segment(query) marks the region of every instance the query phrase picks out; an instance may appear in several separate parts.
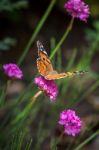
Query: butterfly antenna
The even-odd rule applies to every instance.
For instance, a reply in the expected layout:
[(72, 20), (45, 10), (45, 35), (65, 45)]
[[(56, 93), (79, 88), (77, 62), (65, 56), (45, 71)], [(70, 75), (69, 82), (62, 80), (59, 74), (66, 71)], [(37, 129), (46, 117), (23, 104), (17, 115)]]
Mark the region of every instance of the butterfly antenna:
[(71, 76), (82, 75), (86, 73), (88, 73), (88, 71), (76, 71), (72, 72), (66, 72), (66, 76)]
[(80, 75), (81, 73), (81, 75), (85, 73), (88, 73), (88, 71), (74, 71), (73, 74), (76, 75)]

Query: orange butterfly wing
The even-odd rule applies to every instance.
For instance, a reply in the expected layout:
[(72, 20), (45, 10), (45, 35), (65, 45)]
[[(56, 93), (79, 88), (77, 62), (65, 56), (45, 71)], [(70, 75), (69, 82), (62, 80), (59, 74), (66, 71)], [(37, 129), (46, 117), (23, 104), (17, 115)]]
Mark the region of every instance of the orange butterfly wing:
[(84, 74), (86, 72), (84, 71), (73, 71), (75, 72), (70, 72), (58, 73), (54, 73), (54, 72), (51, 74), (46, 75), (45, 78), (48, 80), (52, 80), (59, 79), (72, 76)]
[(46, 76), (47, 74), (47, 69), (45, 64), (38, 58), (37, 61), (37, 67), (39, 72), (42, 76)]
[(37, 42), (38, 52), (38, 56), (39, 56), (37, 60), (37, 66), (38, 70), (42, 76), (46, 76), (47, 75), (51, 72), (53, 72), (53, 69), (50, 59), (49, 59), (47, 54), (45, 50), (44, 49), (43, 45), (38, 41)]

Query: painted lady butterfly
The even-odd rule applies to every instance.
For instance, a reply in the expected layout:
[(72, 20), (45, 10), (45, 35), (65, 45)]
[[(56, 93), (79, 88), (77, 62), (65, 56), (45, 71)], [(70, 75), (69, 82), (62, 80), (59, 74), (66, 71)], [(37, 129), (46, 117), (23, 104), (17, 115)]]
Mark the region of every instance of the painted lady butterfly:
[(78, 75), (85, 73), (87, 71), (79, 71), (69, 72), (59, 73), (55, 70), (54, 70), (51, 62), (47, 54), (47, 53), (44, 48), (40, 41), (37, 41), (38, 52), (37, 67), (39, 72), (45, 79), (49, 80), (53, 80), (67, 77), (71, 76)]

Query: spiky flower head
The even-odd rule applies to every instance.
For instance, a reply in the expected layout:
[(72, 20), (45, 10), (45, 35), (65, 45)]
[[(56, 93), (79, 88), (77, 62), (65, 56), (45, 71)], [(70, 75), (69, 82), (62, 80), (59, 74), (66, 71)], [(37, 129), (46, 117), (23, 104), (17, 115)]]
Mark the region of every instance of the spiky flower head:
[(40, 76), (38, 77), (36, 77), (34, 81), (35, 84), (47, 95), (52, 102), (55, 101), (58, 94), (58, 90), (57, 86), (53, 80), (46, 80), (44, 77)]
[(22, 79), (23, 75), (22, 71), (19, 67), (19, 66), (13, 63), (8, 63), (10, 64), (4, 64), (3, 67), (4, 72), (9, 78), (18, 79)]
[(75, 136), (76, 135), (80, 132), (82, 124), (82, 123), (81, 119), (77, 116), (74, 110), (68, 109), (69, 110), (65, 110), (60, 113), (59, 122), (58, 121), (59, 124), (64, 126), (64, 133), (68, 134), (69, 135)]
[(83, 21), (87, 22), (88, 16), (89, 18), (90, 11), (89, 10), (89, 6), (85, 4), (83, 0), (69, 0), (65, 3), (64, 7), (67, 12), (73, 17), (76, 18), (74, 17), (78, 18)]

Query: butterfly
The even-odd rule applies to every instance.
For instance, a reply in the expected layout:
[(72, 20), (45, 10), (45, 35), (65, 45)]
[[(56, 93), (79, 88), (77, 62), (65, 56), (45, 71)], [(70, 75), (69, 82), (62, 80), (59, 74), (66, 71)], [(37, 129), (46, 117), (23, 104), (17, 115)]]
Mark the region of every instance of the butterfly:
[(59, 73), (55, 70), (54, 70), (51, 62), (46, 51), (45, 50), (41, 42), (39, 41), (37, 41), (38, 54), (37, 63), (37, 67), (39, 72), (44, 78), (48, 80), (52, 80), (59, 79), (71, 76), (82, 74), (86, 72), (87, 71), (81, 71), (67, 72)]

